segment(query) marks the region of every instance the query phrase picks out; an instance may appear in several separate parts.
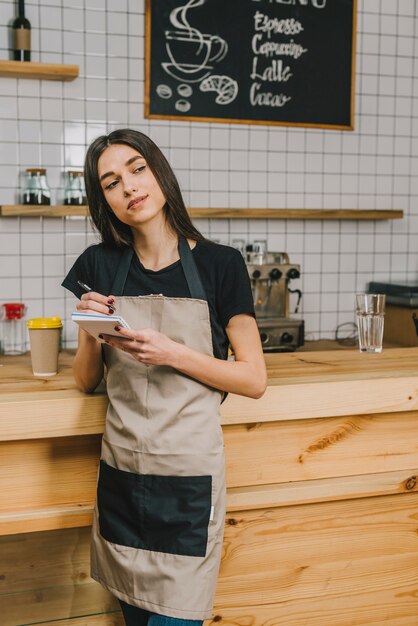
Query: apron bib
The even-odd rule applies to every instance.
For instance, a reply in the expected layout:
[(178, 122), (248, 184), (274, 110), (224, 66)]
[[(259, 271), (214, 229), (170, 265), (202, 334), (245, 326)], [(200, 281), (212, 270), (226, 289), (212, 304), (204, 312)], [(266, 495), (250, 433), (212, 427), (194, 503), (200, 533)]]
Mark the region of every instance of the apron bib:
[[(119, 599), (152, 612), (178, 618), (203, 620), (211, 617), (216, 584), (222, 551), (226, 498), (223, 436), (220, 421), (221, 393), (167, 366), (143, 365), (119, 350), (104, 345), (109, 402), (103, 439), (92, 532), (91, 576)], [(213, 356), (212, 337), (207, 299), (189, 245), (185, 239), (179, 239), (180, 258), (192, 298), (175, 298), (156, 295), (130, 297), (122, 296), (133, 253), (133, 249), (127, 249), (122, 257), (111, 291), (117, 298), (118, 311), (134, 329), (153, 328), (201, 353)]]

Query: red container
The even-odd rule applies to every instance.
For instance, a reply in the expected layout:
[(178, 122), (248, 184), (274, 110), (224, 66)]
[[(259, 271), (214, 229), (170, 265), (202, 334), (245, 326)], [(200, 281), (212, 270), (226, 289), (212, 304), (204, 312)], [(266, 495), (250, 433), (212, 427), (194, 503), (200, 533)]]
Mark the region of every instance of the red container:
[(3, 312), (2, 319), (7, 320), (22, 319), (24, 317), (26, 306), (22, 303), (7, 303), (2, 304)]
[(26, 311), (26, 306), (22, 303), (6, 303), (1, 305), (0, 312), (0, 317), (1, 321), (0, 328), (0, 352), (6, 355), (17, 355), (26, 352), (26, 330), (25, 323), (23, 319)]

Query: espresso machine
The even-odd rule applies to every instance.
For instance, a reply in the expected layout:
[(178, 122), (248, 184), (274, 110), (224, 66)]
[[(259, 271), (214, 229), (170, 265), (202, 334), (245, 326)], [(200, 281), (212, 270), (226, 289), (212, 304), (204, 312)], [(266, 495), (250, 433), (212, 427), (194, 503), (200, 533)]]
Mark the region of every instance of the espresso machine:
[(293, 351), (304, 344), (304, 321), (289, 317), (289, 293), (297, 293), (299, 297), (296, 307), (296, 313), (302, 294), (300, 290), (292, 290), (289, 286), (290, 281), (300, 277), (300, 266), (290, 263), (288, 254), (279, 252), (268, 252), (260, 245), (246, 245), (244, 256), (252, 287), (257, 322), (264, 352), (288, 352)]

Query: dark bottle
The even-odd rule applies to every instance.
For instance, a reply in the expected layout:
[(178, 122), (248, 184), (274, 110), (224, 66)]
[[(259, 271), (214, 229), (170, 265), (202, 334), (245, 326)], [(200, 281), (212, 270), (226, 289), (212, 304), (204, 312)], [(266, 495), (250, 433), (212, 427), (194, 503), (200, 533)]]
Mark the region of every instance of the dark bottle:
[(25, 16), (24, 0), (18, 0), (18, 15), (12, 23), (13, 35), (13, 58), (17, 61), (30, 61), (31, 39), (31, 25), (29, 21)]
[(51, 196), (46, 177), (46, 169), (42, 168), (28, 168), (26, 171), (26, 177), (25, 186), (22, 193), (22, 203), (25, 205), (51, 205)]
[(75, 205), (79, 206), (87, 204), (83, 173), (82, 171), (74, 170), (67, 170), (67, 176), (66, 185), (64, 195), (64, 205)]

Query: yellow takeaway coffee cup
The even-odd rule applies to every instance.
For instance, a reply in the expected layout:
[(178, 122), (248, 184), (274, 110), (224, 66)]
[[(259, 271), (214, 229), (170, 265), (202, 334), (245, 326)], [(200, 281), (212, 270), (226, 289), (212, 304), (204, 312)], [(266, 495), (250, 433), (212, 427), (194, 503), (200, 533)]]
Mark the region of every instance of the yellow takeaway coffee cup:
[(56, 316), (45, 318), (32, 318), (27, 321), (27, 325), (29, 332), (30, 345), (32, 368), (34, 376), (46, 377), (57, 374), (58, 368), (58, 357), (60, 336), (62, 325), (61, 318)]

